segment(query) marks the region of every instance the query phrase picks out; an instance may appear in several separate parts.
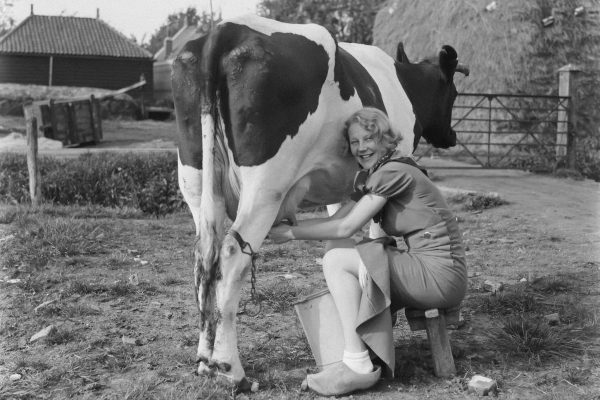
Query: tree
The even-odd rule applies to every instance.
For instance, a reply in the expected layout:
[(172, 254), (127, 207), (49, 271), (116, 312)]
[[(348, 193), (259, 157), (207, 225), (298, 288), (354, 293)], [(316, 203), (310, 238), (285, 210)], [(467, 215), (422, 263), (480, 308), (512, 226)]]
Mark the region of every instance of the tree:
[(14, 25), (15, 21), (9, 14), (8, 10), (12, 5), (9, 0), (0, 0), (0, 37), (7, 33)]
[(372, 33), (375, 16), (385, 0), (262, 0), (258, 7), (260, 15), (284, 22), (299, 23), (317, 23), (327, 28), (338, 41), (372, 44)]
[(163, 45), (164, 39), (175, 34), (185, 25), (197, 25), (199, 31), (205, 33), (209, 31), (212, 26), (222, 20), (220, 13), (218, 16), (212, 15), (204, 10), (200, 16), (195, 7), (189, 7), (185, 12), (176, 13), (168, 15), (166, 23), (161, 26), (150, 38), (148, 43), (141, 44), (144, 48), (153, 54), (157, 52)]

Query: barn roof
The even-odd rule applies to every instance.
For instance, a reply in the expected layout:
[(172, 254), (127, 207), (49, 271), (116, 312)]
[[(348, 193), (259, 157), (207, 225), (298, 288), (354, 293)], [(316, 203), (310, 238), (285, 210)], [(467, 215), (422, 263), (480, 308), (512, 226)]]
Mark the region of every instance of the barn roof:
[(196, 25), (184, 25), (172, 38), (172, 48), (169, 54), (165, 54), (165, 46), (162, 47), (155, 53), (154, 58), (155, 61), (165, 61), (174, 58), (181, 50), (185, 44), (189, 41), (197, 38), (203, 34), (203, 33), (200, 27)]
[(0, 39), (0, 54), (54, 55), (111, 57), (128, 58), (152, 58), (151, 53), (137, 45), (106, 23), (100, 19), (63, 16), (31, 15)]

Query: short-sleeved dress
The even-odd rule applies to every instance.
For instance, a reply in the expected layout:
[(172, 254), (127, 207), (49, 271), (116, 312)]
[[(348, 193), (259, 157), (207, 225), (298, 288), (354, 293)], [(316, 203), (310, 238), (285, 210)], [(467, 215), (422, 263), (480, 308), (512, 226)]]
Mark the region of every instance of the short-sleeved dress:
[[(357, 202), (364, 194), (369, 193), (385, 197), (387, 202), (376, 218), (388, 237), (357, 243), (357, 250), (369, 273), (369, 278), (363, 292), (356, 324), (356, 331), (370, 348), (386, 365), (386, 374), (392, 377), (395, 363), (390, 313), (405, 307), (424, 309), (453, 307), (458, 305), (465, 295), (467, 284), (465, 254), (460, 231), (456, 219), (439, 190), (417, 166), (408, 164), (405, 159), (390, 159), (369, 175), (363, 187), (351, 196)], [(392, 237), (403, 237), (409, 250), (402, 250), (396, 247), (396, 240)]]

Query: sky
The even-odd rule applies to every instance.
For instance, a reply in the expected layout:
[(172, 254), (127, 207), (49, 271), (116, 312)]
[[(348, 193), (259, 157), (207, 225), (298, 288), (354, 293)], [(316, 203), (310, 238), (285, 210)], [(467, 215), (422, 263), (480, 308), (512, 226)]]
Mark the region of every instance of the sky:
[[(189, 7), (196, 7), (200, 15), (203, 10), (210, 11), (210, 0), (204, 0), (7, 0), (12, 6), (7, 7), (5, 11), (17, 24), (30, 15), (31, 4), (35, 15), (59, 15), (96, 18), (96, 9), (99, 9), (100, 18), (128, 37), (134, 36), (139, 43), (148, 42), (151, 35), (165, 23), (168, 15), (184, 11)], [(224, 19), (247, 13), (254, 13), (259, 0), (212, 0), (214, 13), (221, 11)]]

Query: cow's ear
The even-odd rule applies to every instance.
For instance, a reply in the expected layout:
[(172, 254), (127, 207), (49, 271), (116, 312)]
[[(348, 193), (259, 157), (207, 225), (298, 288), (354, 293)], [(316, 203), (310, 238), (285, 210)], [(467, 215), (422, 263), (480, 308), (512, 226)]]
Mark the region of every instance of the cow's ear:
[(396, 61), (402, 63), (410, 63), (410, 62), (404, 50), (404, 47), (402, 42), (399, 42), (398, 47), (397, 45)]
[(454, 48), (448, 45), (444, 45), (441, 50), (439, 54), (439, 65), (445, 77), (448, 81), (452, 80), (458, 64), (457, 53)]

